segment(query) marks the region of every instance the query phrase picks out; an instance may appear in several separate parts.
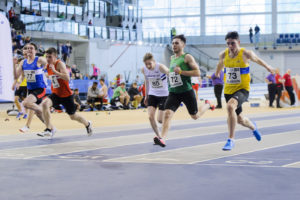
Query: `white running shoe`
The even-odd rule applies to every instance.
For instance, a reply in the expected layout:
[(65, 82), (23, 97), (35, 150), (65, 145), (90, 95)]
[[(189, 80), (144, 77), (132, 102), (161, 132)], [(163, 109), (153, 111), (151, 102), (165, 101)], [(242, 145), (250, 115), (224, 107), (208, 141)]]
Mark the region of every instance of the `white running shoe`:
[(31, 129), (25, 125), (25, 126), (19, 129), (19, 131), (23, 133), (26, 133)]
[(88, 121), (89, 124), (86, 128), (88, 137), (89, 136), (91, 136), (93, 134), (92, 125), (91, 121)]

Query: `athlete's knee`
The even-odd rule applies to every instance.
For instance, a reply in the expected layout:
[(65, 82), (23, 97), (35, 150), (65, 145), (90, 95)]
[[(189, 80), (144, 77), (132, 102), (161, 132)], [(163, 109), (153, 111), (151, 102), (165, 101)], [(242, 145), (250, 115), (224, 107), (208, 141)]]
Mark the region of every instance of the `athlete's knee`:
[(230, 112), (234, 112), (236, 108), (236, 106), (232, 103), (228, 103), (227, 106), (227, 111)]
[(154, 121), (155, 120), (155, 116), (154, 115), (150, 115), (148, 116), (150, 121)]
[(69, 116), (71, 120), (75, 120), (76, 119), (76, 115), (74, 114), (70, 115)]
[(32, 103), (25, 100), (23, 102), (23, 106), (26, 108), (31, 108)]
[(167, 110), (166, 110), (164, 114), (164, 119), (168, 119), (171, 118), (172, 112), (173, 111)]

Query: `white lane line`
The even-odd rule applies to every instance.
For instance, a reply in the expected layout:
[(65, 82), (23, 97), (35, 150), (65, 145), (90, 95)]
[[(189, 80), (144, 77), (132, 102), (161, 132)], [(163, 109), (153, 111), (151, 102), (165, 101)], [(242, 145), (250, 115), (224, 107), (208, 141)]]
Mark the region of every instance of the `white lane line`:
[(300, 168), (300, 161), (298, 162), (296, 162), (284, 165), (281, 167), (292, 168)]
[[(288, 145), (300, 143), (300, 136), (299, 131), (291, 131), (289, 132), (279, 133), (270, 135), (266, 135), (261, 142), (257, 142), (252, 138), (240, 139), (236, 140), (236, 147), (232, 151), (226, 152), (222, 151), (222, 148), (225, 142), (220, 142), (195, 146), (176, 149), (168, 150), (160, 152), (143, 154), (105, 160), (105, 162), (123, 162), (146, 163), (151, 163), (174, 164), (194, 164), (207, 161), (228, 157), (249, 153), (259, 151), (280, 147)], [(170, 161), (171, 158), (174, 161)]]
[[(7, 158), (14, 157), (22, 159), (27, 159), (37, 157), (70, 153), (78, 152), (95, 150), (107, 148), (111, 148), (123, 146), (140, 144), (147, 143), (151, 144), (152, 142), (153, 133), (148, 133), (139, 135), (138, 134), (108, 138), (93, 139), (81, 141), (75, 141), (56, 144), (47, 144), (36, 146), (24, 147), (20, 147), (0, 150), (0, 158)], [(213, 135), (218, 133), (215, 131), (220, 131), (219, 133), (223, 133), (226, 126), (221, 126), (217, 127), (209, 127), (195, 128), (175, 131), (171, 131), (169, 139), (185, 139), (197, 136)], [(274, 125), (274, 120), (270, 119), (265, 121), (263, 127), (269, 127)], [(290, 120), (284, 120), (282, 119), (275, 124), (280, 125), (286, 125), (291, 123)], [(250, 140), (254, 140), (251, 136)], [(249, 135), (251, 133), (249, 130)], [(224, 134), (224, 139), (226, 136)]]

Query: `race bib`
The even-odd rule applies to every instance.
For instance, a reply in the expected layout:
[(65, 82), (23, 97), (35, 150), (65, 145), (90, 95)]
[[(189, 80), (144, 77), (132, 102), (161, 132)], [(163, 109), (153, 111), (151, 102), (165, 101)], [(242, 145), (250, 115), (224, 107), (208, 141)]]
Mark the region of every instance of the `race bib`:
[(60, 86), (60, 84), (59, 83), (56, 75), (51, 75), (50, 78), (52, 83), (52, 87), (55, 88), (59, 88)]
[(240, 68), (226, 68), (226, 83), (233, 84), (237, 84), (241, 83), (241, 77)]
[(35, 70), (24, 70), (24, 74), (26, 79), (27, 79), (27, 82), (36, 82), (36, 74)]
[(150, 80), (150, 81), (152, 88), (156, 89), (163, 88), (163, 83), (161, 79), (159, 78), (153, 78), (151, 79)]
[(176, 72), (170, 72), (169, 75), (169, 79), (170, 87), (173, 88), (180, 86), (184, 85), (183, 84), (182, 80), (180, 75), (175, 73)]

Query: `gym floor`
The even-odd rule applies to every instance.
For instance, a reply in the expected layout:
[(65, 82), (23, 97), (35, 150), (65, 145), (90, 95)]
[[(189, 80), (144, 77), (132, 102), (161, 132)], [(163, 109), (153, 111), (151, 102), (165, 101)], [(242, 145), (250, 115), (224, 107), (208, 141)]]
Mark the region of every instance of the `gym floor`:
[[(13, 117), (7, 117), (3, 110), (1, 114), (0, 147), (1, 176), (0, 199), (6, 200), (31, 199), (86, 199), (90, 200), (99, 199), (127, 200), (168, 199), (172, 200), (193, 199), (226, 199), (237, 200), (260, 199), (268, 200), (299, 199), (300, 193), (300, 108), (271, 109), (263, 107), (251, 108), (246, 104), (244, 109), (246, 115), (256, 122), (262, 134), (262, 142), (257, 142), (249, 129), (237, 126), (235, 149), (229, 152), (221, 151), (227, 137), (226, 110), (207, 111), (201, 120), (194, 121), (190, 119), (185, 108), (181, 107), (176, 114), (169, 133), (166, 148), (153, 145), (152, 141), (154, 134), (148, 122), (147, 113), (143, 110), (79, 113), (93, 122), (95, 128), (93, 136), (87, 137), (85, 130), (80, 124), (71, 121), (66, 114), (52, 114), (53, 123), (59, 130), (53, 139), (39, 138), (35, 133), (44, 129), (43, 124), (35, 118), (32, 125), (30, 133), (22, 134), (18, 133), (18, 129), (25, 125), (25, 120), (18, 120)], [(10, 121), (3, 121), (6, 117)]]

